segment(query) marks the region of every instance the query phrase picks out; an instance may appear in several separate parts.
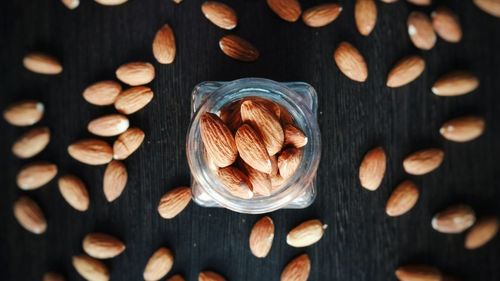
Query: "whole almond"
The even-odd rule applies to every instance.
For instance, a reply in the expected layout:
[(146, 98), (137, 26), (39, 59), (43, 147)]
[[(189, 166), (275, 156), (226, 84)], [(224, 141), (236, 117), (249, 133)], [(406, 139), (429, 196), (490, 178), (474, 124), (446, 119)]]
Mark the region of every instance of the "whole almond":
[(221, 182), (229, 193), (230, 193), (234, 196), (244, 199), (251, 199), (253, 196), (252, 187), (250, 182), (247, 176), (237, 168), (231, 166), (229, 167), (222, 168), (217, 171), (218, 178)]
[(97, 3), (102, 4), (100, 5), (111, 6), (120, 5), (127, 2), (129, 0), (93, 0)]
[(495, 217), (491, 216), (482, 218), (475, 223), (468, 232), (465, 239), (465, 248), (471, 250), (476, 249), (484, 245), (494, 238), (498, 232), (499, 228), (499, 220)]
[(273, 242), (275, 229), (273, 221), (269, 216), (265, 216), (257, 221), (254, 225), (251, 231), (249, 239), (249, 246), (252, 254), (258, 258), (263, 258), (267, 256), (272, 246)]
[(25, 56), (23, 60), (23, 64), (25, 68), (31, 71), (36, 73), (49, 75), (53, 75), (61, 73), (63, 69), (61, 63), (54, 57), (43, 53), (37, 52), (33, 52), (35, 53), (30, 53)]
[(473, 0), (474, 4), (483, 11), (491, 15), (496, 17), (500, 17), (500, 2), (496, 0)]
[(384, 149), (381, 147), (376, 147), (368, 152), (364, 157), (361, 163), (359, 170), (359, 177), (361, 184), (361, 186), (368, 190), (373, 191), (378, 189), (384, 177), (386, 169), (386, 155)]
[(250, 124), (260, 135), (265, 145), (269, 155), (274, 155), (282, 149), (284, 142), (284, 133), (280, 123), (276, 116), (263, 105), (259, 103), (250, 100), (246, 100), (241, 105), (241, 112), (242, 120)]
[(295, 126), (291, 124), (287, 124), (283, 126), (284, 134), (285, 139), (284, 140), (285, 145), (290, 145), (296, 148), (300, 148), (306, 145), (308, 141), (308, 139), (305, 135), (300, 129)]
[(79, 161), (86, 164), (91, 165), (100, 165), (108, 163), (112, 160), (113, 152), (112, 148), (107, 142), (97, 139), (83, 139), (76, 142), (68, 146), (68, 152), (70, 156)]
[(61, 194), (68, 204), (78, 211), (85, 211), (88, 209), (90, 201), (88, 192), (86, 187), (84, 183), (77, 177), (73, 175), (64, 175), (59, 178), (58, 183), (59, 190)]
[(109, 203), (117, 199), (121, 194), (125, 188), (128, 178), (128, 174), (125, 165), (121, 162), (117, 160), (113, 160), (108, 164), (104, 174), (103, 185), (103, 190), (106, 198)]
[(124, 251), (126, 247), (124, 243), (118, 239), (110, 235), (102, 233), (88, 233), (84, 238), (82, 243), (82, 247), (85, 253), (94, 258), (101, 259), (107, 259), (115, 257), (119, 255)]
[(147, 84), (151, 82), (155, 77), (155, 70), (152, 64), (145, 62), (130, 62), (119, 67), (116, 71), (116, 77), (122, 82), (131, 86), (135, 86)]
[(293, 259), (286, 265), (281, 274), (280, 281), (306, 281), (308, 280), (311, 268), (311, 263), (308, 254), (301, 254)]
[(258, 133), (248, 124), (243, 124), (237, 131), (235, 135), (235, 142), (240, 156), (246, 164), (259, 171), (267, 174), (271, 173), (272, 169), (272, 164), (268, 154), (265, 146)]
[(215, 1), (207, 1), (202, 4), (201, 8), (202, 12), (207, 19), (214, 24), (219, 27), (223, 29), (229, 30), (234, 29), (237, 25), (237, 17), (236, 13), (232, 8), (225, 4), (221, 2)]
[(120, 135), (115, 141), (113, 145), (113, 158), (117, 160), (123, 160), (127, 158), (138, 149), (143, 142), (145, 137), (144, 133), (141, 129), (137, 128), (130, 128)]
[(217, 273), (212, 271), (202, 271), (204, 272), (200, 272), (198, 277), (198, 281), (225, 281), (226, 279), (224, 277)]
[(377, 8), (376, 4), (374, 0), (356, 0), (355, 5), (355, 10), (354, 12), (355, 16), (355, 20), (357, 28), (361, 35), (368, 36), (373, 30), (375, 26), (377, 19)]
[(175, 274), (177, 275), (172, 276), (165, 281), (185, 281), (185, 279), (179, 274)]
[(404, 58), (397, 62), (395, 66), (391, 69), (388, 75), (386, 85), (389, 87), (394, 88), (403, 86), (413, 81), (419, 77), (423, 72), (425, 68), (425, 62), (423, 58), (417, 55), (411, 55)]
[(271, 181), (270, 176), (268, 173), (264, 173), (257, 170), (253, 168), (247, 164), (243, 162), (248, 179), (253, 189), (253, 191), (256, 195), (267, 196), (271, 195), (272, 191), (272, 185)]
[(477, 138), (483, 134), (485, 127), (485, 123), (484, 118), (477, 116), (464, 116), (449, 120), (442, 125), (439, 132), (445, 138), (452, 141), (459, 142), (465, 142), (473, 140)]
[(416, 47), (423, 50), (429, 50), (433, 48), (437, 40), (437, 37), (432, 25), (430, 18), (425, 14), (421, 12), (415, 11), (410, 13), (407, 21), (408, 31), (411, 40)]
[(241, 102), (235, 102), (229, 105), (228, 105), (221, 109), (220, 113), (220, 117), (221, 119), (226, 125), (230, 130), (235, 131), (243, 124), (241, 116), (240, 106), (241, 108)]
[(109, 271), (105, 264), (100, 261), (90, 257), (86, 255), (81, 255), (77, 256), (73, 256), (72, 261), (73, 266), (78, 273), (85, 279), (91, 281), (109, 281), (110, 277)]
[(281, 176), (285, 180), (291, 178), (299, 167), (301, 163), (302, 157), (302, 152), (300, 149), (292, 148), (288, 148), (281, 153), (278, 158), (278, 164), (279, 172)]
[(190, 202), (192, 197), (191, 188), (187, 187), (178, 187), (169, 191), (161, 197), (159, 204), (157, 208), (158, 212), (162, 218), (171, 219), (175, 217), (180, 213), (187, 207)]
[(251, 43), (244, 39), (238, 36), (234, 35), (227, 35), (222, 37), (219, 42), (219, 46), (223, 53), (232, 58), (241, 61), (247, 62), (251, 62), (257, 60), (260, 56), (259, 52)]
[(282, 19), (289, 22), (294, 22), (298, 20), (302, 12), (302, 10), (299, 1), (295, 0), (266, 0), (267, 4), (275, 14), (276, 14)]
[(415, 5), (423, 6), (427, 6), (431, 4), (432, 2), (432, 0), (408, 0), (406, 1)]
[(218, 167), (225, 167), (234, 163), (238, 155), (238, 152), (234, 138), (230, 130), (217, 115), (210, 113), (204, 113), (200, 118), (200, 131), (203, 142), (206, 149), (211, 158)]
[(45, 232), (47, 227), (47, 223), (44, 215), (42, 211), (36, 202), (26, 196), (22, 196), (16, 200), (13, 205), (13, 209), (14, 215), (19, 224), (25, 229), (35, 234), (41, 234)]
[(43, 275), (42, 281), (65, 281), (65, 278), (61, 274), (54, 272), (48, 272)]
[(365, 60), (358, 50), (354, 46), (347, 42), (341, 42), (337, 48), (334, 52), (333, 56), (334, 60), (342, 73), (351, 79), (358, 82), (365, 82), (368, 76), (368, 71), (367, 66)]
[(322, 224), (321, 220), (316, 219), (312, 220), (309, 220), (302, 223), (297, 226), (290, 231), (287, 236), (286, 239), (287, 244), (293, 247), (306, 247), (314, 244), (319, 241), (322, 237), (327, 226)]
[(162, 64), (170, 64), (174, 61), (176, 54), (176, 47), (175, 36), (173, 31), (171, 27), (167, 24), (165, 24), (158, 30), (156, 34), (152, 44), (152, 48), (153, 54), (157, 61)]
[(432, 87), (432, 92), (439, 96), (455, 96), (464, 95), (469, 93), (475, 90), (479, 85), (479, 79), (474, 75), (468, 72), (464, 71), (454, 71), (440, 77), (434, 84)]
[(174, 258), (172, 252), (168, 248), (162, 247), (153, 253), (153, 254), (149, 259), (146, 265), (144, 270), (143, 275), (144, 280), (149, 281), (154, 281), (162, 279), (170, 271), (172, 267), (174, 262)]
[(401, 281), (442, 281), (443, 276), (439, 269), (431, 266), (425, 265), (407, 265), (403, 266), (400, 266), (395, 272), (396, 277)]
[(88, 131), (96, 135), (106, 137), (115, 136), (120, 134), (126, 131), (129, 126), (129, 122), (128, 118), (123, 115), (119, 114), (112, 114), (97, 118), (88, 123)]
[(146, 106), (153, 98), (154, 94), (150, 87), (143, 86), (139, 86), (135, 87), (132, 87), (122, 92), (117, 98), (115, 102), (115, 108), (120, 112), (128, 115), (136, 112)]
[(280, 119), (280, 117), (282, 109), (279, 105), (274, 102), (270, 100), (261, 98), (257, 98), (254, 97), (249, 99), (251, 100), (261, 104), (265, 107), (272, 113), (276, 116), (276, 118)]
[(30, 158), (38, 154), (45, 149), (48, 144), (50, 140), (50, 131), (48, 127), (38, 127), (30, 130), (19, 137), (14, 143), (12, 147), (12, 151), (14, 155), (20, 158), (25, 159)]
[(434, 148), (430, 148), (417, 151), (409, 155), (404, 159), (403, 164), (404, 170), (408, 173), (412, 175), (423, 175), (433, 171), (438, 168), (441, 164), (443, 160), (444, 156), (444, 151), (440, 149)]
[(325, 3), (327, 4), (322, 4), (314, 6), (306, 10), (302, 15), (302, 19), (305, 24), (310, 27), (322, 27), (327, 25), (334, 21), (338, 17), (342, 10), (342, 6), (338, 4), (334, 3)]
[(75, 9), (79, 6), (80, 2), (79, 0), (61, 0), (61, 1), (67, 8), (71, 10)]
[(86, 101), (94, 105), (101, 106), (112, 105), (122, 90), (122, 86), (118, 82), (110, 80), (100, 81), (90, 85), (84, 90), (82, 95)]
[(418, 200), (419, 196), (419, 190), (417, 186), (412, 182), (408, 180), (405, 180), (396, 187), (389, 198), (386, 205), (386, 214), (392, 217), (399, 216), (404, 214), (414, 207)]
[(452, 11), (445, 7), (439, 7), (431, 14), (433, 27), (437, 34), (444, 40), (449, 42), (456, 43), (460, 41), (462, 37), (462, 30), (457, 16)]
[(4, 119), (10, 124), (16, 126), (30, 126), (40, 121), (43, 116), (44, 112), (44, 107), (43, 103), (37, 101), (31, 100), (24, 100), (10, 105), (4, 110), (3, 115)]
[(469, 206), (461, 204), (462, 205), (455, 205), (451, 206), (440, 212), (435, 215), (432, 220), (432, 227), (437, 231), (443, 233), (454, 234), (461, 233), (471, 227), (475, 222), (476, 218), (475, 213)]
[(58, 169), (56, 165), (48, 162), (36, 162), (23, 166), (17, 175), (17, 184), (20, 189), (25, 190), (31, 190), (39, 188), (51, 181), (55, 177), (57, 173)]

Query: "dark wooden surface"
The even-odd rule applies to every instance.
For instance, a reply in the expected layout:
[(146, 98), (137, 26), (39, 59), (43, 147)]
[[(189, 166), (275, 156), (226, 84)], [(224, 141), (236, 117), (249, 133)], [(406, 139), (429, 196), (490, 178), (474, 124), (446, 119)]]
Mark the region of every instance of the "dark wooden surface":
[[(15, 179), (18, 168), (31, 160), (18, 160), (9, 152), (13, 141), (26, 129), (12, 127), (0, 120), (0, 280), (39, 280), (46, 270), (58, 270), (70, 280), (81, 280), (71, 265), (71, 256), (82, 253), (81, 240), (88, 232), (101, 231), (116, 235), (125, 241), (128, 250), (118, 257), (104, 262), (110, 267), (112, 280), (141, 280), (145, 262), (156, 248), (168, 245), (175, 253), (175, 264), (172, 273), (182, 273), (190, 280), (196, 280), (199, 270), (212, 269), (235, 281), (278, 280), (282, 268), (294, 256), (306, 251), (312, 259), (311, 281), (337, 280), (342, 281), (395, 280), (394, 269), (399, 265), (412, 262), (430, 263), (470, 281), (500, 281), (500, 238), (475, 252), (463, 249), (464, 235), (442, 235), (430, 227), (431, 215), (450, 204), (461, 202), (470, 203), (479, 215), (500, 213), (500, 70), (500, 19), (484, 14), (469, 1), (435, 1), (447, 5), (459, 14), (464, 31), (462, 43), (450, 44), (440, 40), (432, 51), (422, 52), (412, 47), (406, 31), (406, 17), (411, 10), (432, 11), (410, 5), (403, 1), (393, 4), (378, 3), (379, 19), (373, 34), (366, 38), (359, 35), (354, 26), (352, 1), (341, 1), (345, 10), (333, 24), (319, 29), (309, 29), (300, 22), (291, 24), (278, 19), (262, 1), (228, 1), (239, 14), (239, 26), (232, 32), (224, 31), (209, 23), (201, 14), (200, 1), (186, 0), (178, 6), (167, 0), (133, 0), (120, 7), (103, 7), (90, 0), (83, 0), (79, 8), (71, 12), (56, 0), (6, 0), (1, 3), (0, 107), (23, 98), (39, 99), (46, 104), (46, 114), (41, 123), (50, 126), (54, 136), (47, 149), (35, 159), (57, 162), (61, 174), (71, 172), (83, 178), (91, 193), (91, 207), (86, 213), (79, 213), (67, 205), (59, 193), (55, 181), (36, 191), (24, 192), (16, 188)], [(189, 121), (190, 93), (195, 84), (208, 80), (229, 80), (253, 76), (288, 81), (306, 81), (316, 88), (319, 98), (319, 121), (323, 136), (323, 154), (318, 176), (318, 198), (312, 206), (304, 210), (280, 210), (271, 214), (276, 224), (276, 237), (267, 259), (256, 259), (250, 253), (247, 240), (250, 229), (259, 216), (238, 214), (222, 209), (206, 209), (192, 204), (178, 217), (170, 221), (162, 220), (156, 212), (159, 197), (172, 187), (189, 184), (190, 177), (184, 149), (185, 137)], [(87, 136), (86, 125), (89, 120), (113, 110), (91, 106), (80, 95), (86, 85), (101, 79), (113, 79), (116, 67), (128, 61), (141, 60), (153, 62), (151, 43), (157, 29), (164, 23), (172, 24), (176, 34), (178, 52), (174, 65), (156, 65), (157, 77), (151, 84), (156, 96), (148, 107), (131, 117), (131, 122), (146, 132), (146, 142), (128, 161), (129, 182), (122, 196), (115, 202), (107, 205), (102, 192), (103, 167), (92, 167), (79, 164), (68, 156), (66, 148), (72, 141)], [(446, 119), (468, 113), (482, 114), (487, 120), (487, 130), (480, 139), (466, 144), (451, 143), (441, 138), (437, 130)], [(467, 69), (480, 76), (481, 86), (470, 95), (452, 98), (436, 97), (430, 91), (430, 85), (441, 74), (457, 68)], [(383, 145), (388, 153), (388, 171), (380, 189), (374, 193), (363, 190), (357, 180), (358, 165), (364, 153), (375, 145)], [(331, 58), (334, 47), (343, 40), (353, 43), (365, 56), (370, 69), (367, 83), (356, 83), (341, 75)], [(48, 231), (40, 236), (31, 234), (19, 227), (12, 214), (12, 202), (24, 193), (38, 201), (48, 218)], [(411, 85), (392, 90), (384, 86), (389, 67), (402, 56), (415, 53), (423, 55), (428, 63), (424, 74)], [(408, 214), (398, 218), (388, 218), (384, 212), (385, 202), (395, 185), (405, 178), (412, 178), (421, 188), (421, 197), (416, 207)], [(430, 146), (442, 147), (447, 152), (442, 167), (428, 175), (413, 178), (405, 174), (401, 164), (403, 157), (414, 150)], [(329, 225), (324, 238), (316, 245), (303, 249), (295, 249), (285, 245), (286, 232), (300, 221), (317, 217)], [(245, 37), (261, 51), (261, 58), (256, 63), (241, 63), (225, 57), (218, 48), (219, 37), (230, 32)], [(32, 50), (46, 51), (60, 58), (64, 66), (63, 74), (52, 77), (30, 73), (22, 67), (22, 56)], [(319, 1), (302, 1), (305, 9)]]

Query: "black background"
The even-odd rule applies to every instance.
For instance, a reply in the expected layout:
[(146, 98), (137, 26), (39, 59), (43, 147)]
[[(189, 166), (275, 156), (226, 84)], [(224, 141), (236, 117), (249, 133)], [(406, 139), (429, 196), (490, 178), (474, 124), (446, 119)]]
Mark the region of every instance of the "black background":
[[(448, 6), (458, 13), (464, 30), (463, 40), (457, 45), (440, 40), (431, 51), (423, 52), (413, 48), (406, 31), (406, 17), (411, 10), (432, 11), (432, 7), (420, 8), (401, 1), (394, 4), (377, 3), (379, 18), (374, 32), (367, 38), (360, 36), (355, 28), (352, 1), (340, 1), (345, 9), (334, 23), (319, 29), (310, 29), (300, 22), (292, 24), (282, 21), (271, 12), (264, 1), (248, 0), (226, 1), (238, 12), (239, 24), (235, 31), (224, 31), (209, 23), (200, 12), (201, 1), (186, 0), (179, 6), (168, 0), (133, 0), (121, 6), (107, 7), (86, 0), (74, 11), (67, 10), (58, 0), (4, 0), (1, 6), (0, 107), (23, 98), (39, 99), (46, 105), (46, 114), (40, 123), (51, 127), (53, 137), (50, 146), (35, 159), (55, 161), (61, 173), (75, 173), (87, 183), (91, 197), (90, 210), (80, 213), (69, 207), (58, 192), (55, 180), (38, 190), (23, 193), (15, 184), (16, 171), (31, 160), (17, 160), (10, 152), (11, 143), (26, 129), (13, 127), (0, 120), (0, 280), (39, 280), (46, 270), (59, 270), (70, 280), (81, 280), (71, 265), (71, 256), (82, 253), (81, 240), (88, 232), (103, 231), (123, 239), (128, 248), (121, 256), (105, 262), (110, 267), (112, 280), (141, 280), (144, 266), (151, 253), (160, 246), (169, 246), (175, 253), (174, 273), (182, 273), (189, 280), (196, 280), (199, 270), (212, 269), (235, 281), (278, 280), (282, 268), (294, 256), (306, 251), (312, 259), (311, 280), (395, 280), (394, 271), (398, 265), (413, 262), (433, 264), (466, 280), (500, 280), (500, 238), (477, 251), (463, 249), (464, 235), (444, 235), (433, 230), (430, 225), (432, 214), (453, 203), (470, 203), (479, 215), (500, 213), (500, 143), (500, 78), (500, 20), (482, 12), (469, 1), (434, 1)], [(202, 208), (191, 203), (187, 210), (171, 221), (162, 220), (155, 210), (161, 195), (175, 186), (190, 184), (184, 146), (189, 119), (190, 97), (193, 86), (206, 80), (232, 80), (242, 77), (263, 77), (281, 81), (304, 81), (314, 86), (319, 94), (319, 121), (323, 136), (323, 154), (318, 176), (318, 198), (312, 206), (304, 210), (280, 210), (271, 214), (277, 226), (273, 248), (266, 259), (256, 259), (250, 253), (247, 240), (251, 226), (260, 216), (238, 214), (227, 210)], [(110, 204), (106, 203), (102, 190), (103, 167), (91, 167), (78, 163), (67, 155), (66, 147), (75, 140), (90, 135), (86, 130), (87, 121), (114, 110), (95, 107), (85, 102), (81, 95), (84, 88), (95, 81), (114, 78), (114, 71), (120, 64), (137, 60), (154, 62), (158, 74), (151, 85), (156, 96), (146, 108), (130, 117), (131, 123), (146, 131), (146, 139), (142, 147), (126, 161), (130, 179), (120, 199)], [(458, 144), (446, 141), (439, 135), (438, 128), (447, 119), (469, 113), (484, 115), (488, 127), (482, 137), (470, 143)], [(448, 98), (434, 96), (429, 88), (439, 75), (454, 69), (468, 69), (482, 80), (479, 89), (467, 96)], [(388, 153), (388, 171), (380, 189), (375, 192), (363, 191), (357, 179), (359, 162), (365, 152), (376, 145), (382, 145)], [(356, 83), (343, 76), (332, 61), (332, 51), (343, 40), (353, 43), (365, 57), (370, 71), (367, 83)], [(27, 194), (39, 202), (49, 221), (45, 235), (37, 236), (22, 229), (12, 216), (12, 202), (22, 194)], [(384, 212), (385, 202), (395, 185), (408, 177), (421, 186), (421, 197), (416, 207), (408, 214), (398, 218), (388, 218)], [(385, 87), (386, 74), (393, 63), (407, 54), (422, 54), (427, 63), (426, 71), (413, 84), (397, 89)], [(407, 176), (402, 169), (402, 158), (412, 151), (431, 146), (442, 147), (446, 153), (444, 163), (436, 172), (420, 177)], [(329, 225), (323, 240), (305, 249), (295, 249), (285, 245), (286, 232), (301, 221), (317, 217)], [(251, 41), (262, 53), (256, 63), (241, 63), (227, 57), (219, 50), (218, 41), (223, 34), (237, 34)], [(176, 33), (177, 57), (172, 65), (158, 65), (153, 58), (150, 46), (155, 33), (165, 23), (170, 23)], [(44, 51), (59, 57), (65, 68), (59, 76), (45, 76), (31, 73), (22, 67), (22, 58), (28, 51)], [(302, 1), (304, 9), (320, 1)]]

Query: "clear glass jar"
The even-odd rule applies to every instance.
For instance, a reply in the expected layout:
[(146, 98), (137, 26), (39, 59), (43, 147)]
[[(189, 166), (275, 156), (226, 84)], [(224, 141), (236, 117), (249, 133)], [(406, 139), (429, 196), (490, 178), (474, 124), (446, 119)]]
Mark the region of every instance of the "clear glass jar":
[[(265, 213), (284, 208), (304, 208), (308, 206), (314, 201), (316, 194), (316, 175), (321, 153), (321, 136), (317, 121), (317, 96), (313, 87), (306, 83), (300, 82), (281, 83), (266, 79), (256, 78), (246, 78), (228, 82), (204, 82), (197, 85), (194, 89), (192, 95), (192, 120), (188, 131), (186, 145), (187, 157), (192, 176), (192, 184), (193, 200), (198, 204), (205, 207), (223, 207), (237, 212), (254, 214)], [(293, 176), (283, 183), (281, 188), (269, 196), (244, 199), (233, 196), (227, 191), (206, 162), (204, 154), (204, 145), (201, 138), (199, 122), (201, 115), (206, 112), (217, 113), (225, 106), (237, 101), (249, 97), (256, 97), (270, 100), (286, 109), (294, 119), (294, 124), (304, 132), (308, 139), (308, 143), (304, 146), (300, 165)]]

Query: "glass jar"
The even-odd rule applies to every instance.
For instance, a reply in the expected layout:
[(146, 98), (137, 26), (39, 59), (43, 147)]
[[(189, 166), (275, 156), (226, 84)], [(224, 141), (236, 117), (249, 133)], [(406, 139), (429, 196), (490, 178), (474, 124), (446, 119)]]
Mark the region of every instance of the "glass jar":
[[(316, 175), (321, 153), (321, 136), (317, 121), (317, 96), (313, 87), (306, 83), (300, 82), (281, 83), (266, 79), (256, 78), (246, 78), (228, 82), (204, 82), (197, 85), (194, 89), (192, 95), (192, 120), (187, 134), (186, 149), (187, 157), (192, 176), (192, 186), (193, 200), (198, 204), (205, 207), (223, 207), (237, 212), (255, 214), (270, 212), (282, 208), (304, 208), (308, 206), (314, 201), (316, 194)], [(203, 143), (201, 136), (199, 123), (200, 117), (204, 112), (218, 113), (225, 106), (248, 97), (256, 97), (270, 100), (279, 105), (290, 113), (294, 120), (294, 125), (303, 131), (308, 139), (306, 145), (302, 148), (303, 152), (301, 162), (294, 175), (285, 181), (280, 188), (269, 196), (255, 197), (248, 199), (238, 198), (229, 193), (206, 162)]]

